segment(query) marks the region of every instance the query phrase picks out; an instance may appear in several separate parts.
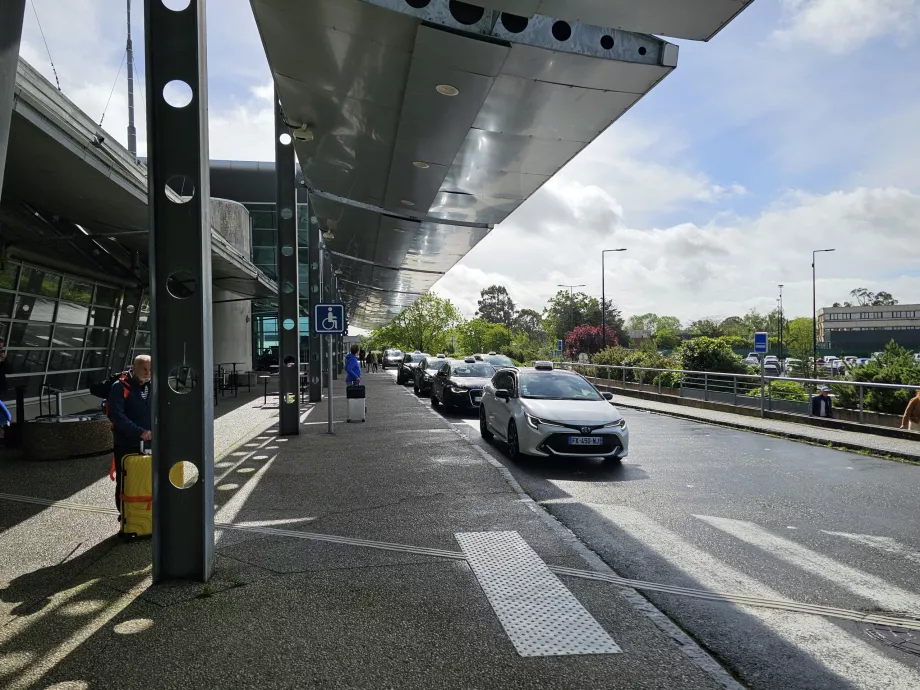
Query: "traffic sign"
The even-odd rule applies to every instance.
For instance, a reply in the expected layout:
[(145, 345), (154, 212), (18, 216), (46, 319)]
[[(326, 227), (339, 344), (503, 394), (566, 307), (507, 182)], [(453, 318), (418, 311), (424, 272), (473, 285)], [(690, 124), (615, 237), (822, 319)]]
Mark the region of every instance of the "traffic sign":
[(758, 353), (766, 353), (768, 350), (768, 343), (769, 333), (765, 332), (756, 332), (754, 335), (754, 350)]
[(345, 305), (338, 303), (316, 304), (314, 314), (313, 323), (314, 333), (322, 335), (328, 335), (341, 334), (345, 333), (347, 328), (346, 320)]
[(556, 347), (556, 351), (561, 353), (563, 350), (564, 341), (562, 340), (557, 340)]

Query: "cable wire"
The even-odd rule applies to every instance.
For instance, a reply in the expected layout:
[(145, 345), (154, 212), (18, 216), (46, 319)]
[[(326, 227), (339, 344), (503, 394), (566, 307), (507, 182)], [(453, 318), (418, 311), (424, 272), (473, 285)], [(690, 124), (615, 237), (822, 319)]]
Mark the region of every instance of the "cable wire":
[(47, 40), (44, 33), (37, 11), (34, 0), (30, 0), (31, 5), (42, 37), (43, 39), (55, 79), (58, 90), (62, 91), (60, 83)]
[(99, 126), (101, 129), (105, 115), (109, 106), (118, 82), (123, 65), (124, 67), (126, 53), (127, 51), (123, 52), (122, 60), (118, 69), (114, 83), (107, 101), (102, 113), (99, 123)]

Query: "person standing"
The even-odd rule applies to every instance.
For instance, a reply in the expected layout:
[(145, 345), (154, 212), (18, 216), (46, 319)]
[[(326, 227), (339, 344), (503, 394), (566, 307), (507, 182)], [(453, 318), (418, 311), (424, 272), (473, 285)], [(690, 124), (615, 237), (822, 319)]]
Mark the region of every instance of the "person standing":
[(826, 386), (822, 386), (820, 390), (820, 395), (813, 397), (811, 402), (812, 406), (812, 415), (817, 417), (828, 418), (833, 418), (833, 405), (832, 400), (829, 395), (830, 389)]
[(131, 375), (125, 375), (113, 384), (107, 398), (108, 415), (113, 425), (115, 474), (116, 482), (116, 507), (120, 509), (122, 486), (122, 460), (125, 455), (135, 454), (140, 451), (142, 441), (152, 441), (152, 390), (151, 386), (152, 370), (152, 363), (150, 355), (140, 355), (135, 358)]
[(365, 369), (366, 357), (366, 353), (364, 349), (360, 348), (358, 355), (359, 363), (361, 369)]
[(349, 354), (346, 357), (346, 385), (359, 385), (361, 381), (361, 377), (362, 371), (360, 362), (358, 356), (359, 350), (359, 346), (356, 344), (351, 346)]
[(913, 398), (909, 402), (902, 418), (900, 428), (907, 428), (911, 431), (920, 431), (920, 390), (918, 390)]

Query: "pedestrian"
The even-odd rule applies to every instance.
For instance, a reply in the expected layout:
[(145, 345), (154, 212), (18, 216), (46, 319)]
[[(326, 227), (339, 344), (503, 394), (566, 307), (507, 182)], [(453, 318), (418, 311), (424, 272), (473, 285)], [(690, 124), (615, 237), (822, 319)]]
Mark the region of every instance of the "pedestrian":
[(902, 418), (901, 425), (902, 429), (906, 427), (911, 431), (920, 431), (920, 389), (909, 402)]
[(366, 363), (366, 367), (365, 371), (369, 373), (374, 365), (375, 361), (375, 356), (372, 351), (367, 353)]
[(351, 346), (350, 352), (346, 357), (346, 385), (360, 385), (362, 370), (358, 356), (359, 350), (359, 346), (356, 344)]
[(119, 380), (112, 384), (107, 400), (108, 415), (113, 425), (114, 445), (114, 460), (116, 484), (116, 507), (120, 509), (122, 486), (122, 460), (125, 455), (140, 453), (142, 441), (152, 441), (151, 411), (152, 403), (152, 363), (150, 355), (140, 355), (135, 358), (132, 373), (123, 375)]
[(374, 353), (371, 353), (372, 360), (371, 363), (373, 373), (378, 373), (378, 363), (381, 356)]
[(817, 417), (828, 418), (833, 418), (833, 405), (832, 400), (829, 395), (830, 389), (826, 386), (820, 387), (820, 395), (813, 397), (811, 401), (812, 409), (812, 415)]
[(358, 356), (360, 366), (363, 370), (365, 368), (366, 358), (366, 353), (364, 349), (360, 348)]

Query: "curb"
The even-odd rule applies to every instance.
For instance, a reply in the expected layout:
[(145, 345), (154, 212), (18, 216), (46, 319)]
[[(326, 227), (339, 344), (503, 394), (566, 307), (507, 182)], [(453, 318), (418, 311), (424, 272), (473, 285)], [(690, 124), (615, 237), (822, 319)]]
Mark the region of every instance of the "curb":
[(830, 446), (834, 450), (867, 452), (877, 457), (916, 464), (920, 465), (920, 454), (914, 454), (897, 451), (888, 451), (867, 445), (850, 442), (819, 438), (799, 433), (777, 430), (767, 430), (737, 422), (708, 419), (684, 413), (658, 410), (629, 403), (621, 403), (618, 399), (615, 406), (631, 409), (707, 424), (778, 437), (824, 447)]

